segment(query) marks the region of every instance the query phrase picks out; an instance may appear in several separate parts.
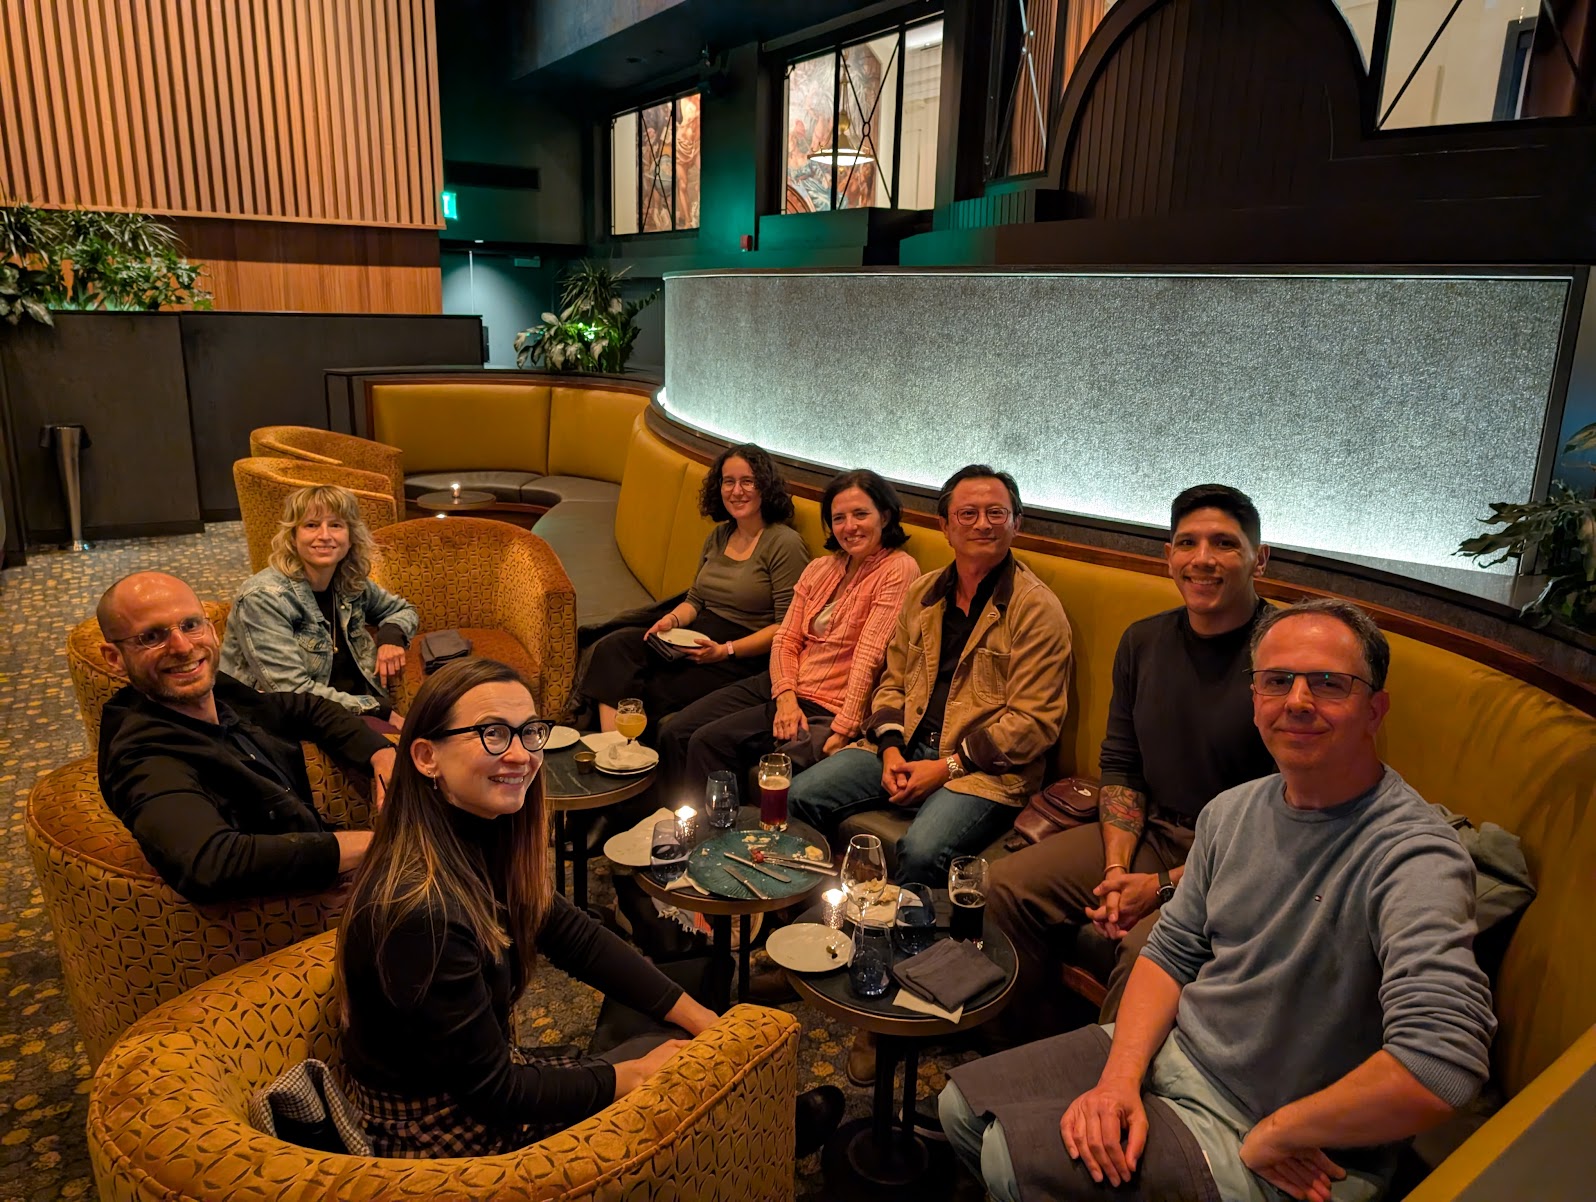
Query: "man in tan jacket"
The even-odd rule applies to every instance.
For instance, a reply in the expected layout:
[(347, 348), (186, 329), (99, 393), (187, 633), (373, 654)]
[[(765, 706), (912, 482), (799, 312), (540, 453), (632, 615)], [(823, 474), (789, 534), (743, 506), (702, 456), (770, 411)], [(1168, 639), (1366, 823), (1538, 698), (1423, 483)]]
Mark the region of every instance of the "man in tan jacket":
[(1018, 810), (1041, 785), (1045, 764), (1066, 716), (1072, 630), (1055, 594), (1009, 552), (1021, 518), (1020, 494), (1011, 476), (984, 465), (969, 465), (950, 477), (938, 497), (939, 523), (955, 555), (952, 566), (919, 578), (909, 590), (865, 726), (866, 740), (836, 753), (794, 779), (789, 800), (796, 817), (828, 832), (853, 813), (891, 805), (914, 813), (910, 828), (897, 845), (897, 880), (945, 887), (949, 862), (957, 855), (977, 853), (1011, 824)]

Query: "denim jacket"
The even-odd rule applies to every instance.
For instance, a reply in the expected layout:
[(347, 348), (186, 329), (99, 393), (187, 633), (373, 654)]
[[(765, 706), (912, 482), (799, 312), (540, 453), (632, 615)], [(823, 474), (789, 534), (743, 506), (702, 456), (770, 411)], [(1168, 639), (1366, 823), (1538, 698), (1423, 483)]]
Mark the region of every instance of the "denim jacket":
[(338, 627), (372, 692), (356, 696), (329, 687), (334, 651), (331, 627), (321, 612), (309, 583), (268, 567), (250, 578), (241, 589), (228, 616), (219, 669), (261, 691), (310, 692), (353, 711), (364, 712), (392, 702), (376, 676), (376, 643), (367, 627), (392, 624), (410, 641), (419, 629), (419, 615), (409, 603), (368, 580), (360, 594), (337, 597)]

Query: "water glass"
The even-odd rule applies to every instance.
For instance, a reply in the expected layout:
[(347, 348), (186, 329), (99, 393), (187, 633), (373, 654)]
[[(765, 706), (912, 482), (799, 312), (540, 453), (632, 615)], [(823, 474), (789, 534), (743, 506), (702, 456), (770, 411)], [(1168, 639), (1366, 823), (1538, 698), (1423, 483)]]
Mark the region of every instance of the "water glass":
[(935, 906), (932, 891), (927, 885), (910, 883), (901, 887), (898, 894), (893, 934), (899, 951), (905, 958), (926, 950), (935, 942)]
[(853, 955), (848, 967), (850, 987), (856, 996), (866, 999), (880, 998), (886, 993), (890, 982), (893, 956), (889, 925), (861, 921), (856, 927)]
[(709, 825), (716, 830), (729, 830), (735, 826), (740, 802), (735, 773), (723, 770), (710, 773), (707, 779), (706, 798)]
[(954, 939), (982, 943), (987, 887), (988, 864), (984, 858), (977, 856), (957, 857), (951, 862), (949, 872), (949, 893), (951, 905), (950, 934)]
[(651, 871), (656, 881), (662, 885), (667, 885), (681, 877), (687, 867), (688, 849), (676, 818), (672, 817), (655, 823), (652, 833), (650, 855)]

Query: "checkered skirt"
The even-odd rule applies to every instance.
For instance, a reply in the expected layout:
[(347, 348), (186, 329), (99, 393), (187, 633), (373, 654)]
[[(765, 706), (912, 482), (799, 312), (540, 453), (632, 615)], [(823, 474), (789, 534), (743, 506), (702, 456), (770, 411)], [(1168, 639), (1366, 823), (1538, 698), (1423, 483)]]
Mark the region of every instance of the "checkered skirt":
[[(452, 1094), (442, 1093), (421, 1098), (367, 1087), (345, 1072), (342, 1076), (348, 1098), (360, 1114), (373, 1154), (380, 1157), (425, 1158), (498, 1155), (517, 1149), (557, 1133), (568, 1125), (564, 1121), (488, 1124), (468, 1111)], [(550, 1068), (584, 1067), (603, 1062), (596, 1058), (577, 1054), (574, 1048), (545, 1049), (510, 1046), (512, 1063)]]

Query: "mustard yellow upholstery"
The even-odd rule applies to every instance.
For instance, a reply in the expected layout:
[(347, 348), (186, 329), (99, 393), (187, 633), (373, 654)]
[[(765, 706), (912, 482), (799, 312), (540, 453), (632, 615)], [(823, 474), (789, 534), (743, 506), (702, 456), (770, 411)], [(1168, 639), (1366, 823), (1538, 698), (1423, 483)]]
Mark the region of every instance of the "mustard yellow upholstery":
[(811, 557), (818, 557), (828, 553), (824, 546), (826, 532), (821, 522), (819, 501), (803, 497), (794, 497), (795, 514), (792, 523), (803, 539)]
[(751, 1199), (778, 1202), (794, 1197), (793, 1101), (797, 1088), (798, 1020), (782, 1012), (741, 1004), (670, 1060), (651, 1080), (591, 1118), (517, 1152), (495, 1157), (424, 1160), (372, 1159), (322, 1154), (271, 1139), (248, 1126), (247, 1099), (288, 1067), (310, 1056), (336, 1062), (338, 1019), (333, 980), (334, 938), (328, 934), (258, 961), (198, 988), (144, 1018), (117, 1045), (95, 1076), (87, 1126), (90, 1157), (105, 1202), (172, 1202), (229, 1197), (303, 1202), (334, 1198), (358, 1202), (447, 1199), (507, 1202), (649, 1199)]
[(295, 426), (270, 426), (254, 429), (250, 435), (250, 453), (252, 457), (273, 457), (294, 458), (327, 465), (348, 467), (384, 476), (400, 513), (405, 502), (402, 454), (399, 448), (348, 434), (323, 429)]
[(670, 595), (663, 585), (674, 524), (679, 508), (687, 460), (648, 432), (640, 415), (635, 424), (615, 517), (615, 541), (629, 570), (656, 600)]
[(550, 386), (513, 379), (499, 382), (414, 383), (374, 384), (370, 389), (373, 437), (403, 449), (405, 471), (410, 474), (455, 469), (520, 470), (537, 474), (548, 474)]
[(284, 500), (298, 489), (313, 485), (336, 485), (349, 489), (356, 497), (362, 518), (373, 531), (396, 522), (403, 511), (402, 502), (396, 503), (387, 477), (348, 467), (328, 465), (301, 459), (279, 458), (250, 458), (234, 461), (233, 474), (253, 573), (264, 569), (268, 563), (271, 541), (281, 520)]
[[(406, 598), (420, 615), (420, 633), (457, 628), (473, 641), (475, 654), (508, 662), (524, 674), (541, 713), (558, 718), (566, 712), (576, 664), (575, 593), (556, 555), (541, 538), (517, 527), (491, 520), (459, 516), (406, 521), (386, 528), (374, 535), (380, 556), (371, 576), (383, 587)], [(398, 691), (397, 706), (404, 713), (421, 684), (420, 635), (411, 642), (410, 661)]]
[[(199, 906), (184, 900), (159, 878), (122, 822), (108, 809), (98, 790), (95, 757), (87, 756), (41, 777), (30, 792), (23, 831), (52, 926), (66, 992), (91, 1064), (97, 1063), (127, 1026), (154, 1007), (227, 970), (330, 928), (342, 909), (341, 893)], [(324, 759), (312, 775), (318, 805), (348, 787), (340, 776), (335, 783)], [(344, 806), (344, 818), (367, 818), (364, 801), (354, 813)]]
[(667, 597), (686, 590), (696, 577), (705, 538), (714, 527), (714, 523), (702, 515), (699, 508), (702, 487), (707, 474), (707, 467), (695, 462), (686, 462), (666, 545), (666, 557), (658, 598)]
[(634, 424), (650, 401), (645, 393), (601, 389), (554, 386), (551, 390), (549, 422), (548, 471), (550, 475), (578, 476), (621, 483)]

